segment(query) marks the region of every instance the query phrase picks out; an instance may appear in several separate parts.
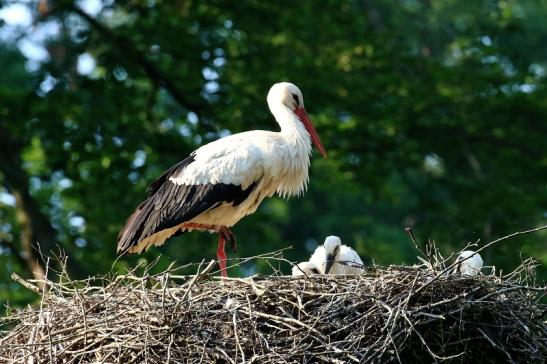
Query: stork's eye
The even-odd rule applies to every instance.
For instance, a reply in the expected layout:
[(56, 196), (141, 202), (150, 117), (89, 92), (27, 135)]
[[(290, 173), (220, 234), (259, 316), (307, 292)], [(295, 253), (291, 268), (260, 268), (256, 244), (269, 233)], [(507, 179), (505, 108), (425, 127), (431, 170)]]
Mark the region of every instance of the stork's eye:
[(292, 97), (294, 101), (295, 101), (297, 106), (301, 105), (300, 104), (298, 95), (294, 94), (292, 94)]
[(317, 268), (313, 268), (312, 267), (311, 272), (315, 274), (319, 274), (319, 272)]

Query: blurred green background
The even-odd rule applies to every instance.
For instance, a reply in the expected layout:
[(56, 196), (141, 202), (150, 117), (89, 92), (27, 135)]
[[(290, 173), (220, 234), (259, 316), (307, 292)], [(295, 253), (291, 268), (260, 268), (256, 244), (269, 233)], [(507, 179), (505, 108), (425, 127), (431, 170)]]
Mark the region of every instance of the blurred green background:
[[(421, 243), (431, 237), (447, 255), (479, 239), (481, 244), (513, 232), (547, 224), (547, 1), (366, 0), (294, 1), (175, 1), (171, 0), (83, 1), (60, 0), (0, 1), (0, 303), (16, 306), (36, 300), (34, 295), (9, 278), (12, 271), (29, 278), (40, 267), (37, 241), (45, 255), (59, 254), (59, 248), (69, 256), (69, 270), (75, 278), (120, 271), (162, 255), (157, 270), (176, 260), (179, 265), (215, 257), (216, 236), (204, 233), (185, 234), (141, 256), (116, 257), (116, 235), (129, 214), (144, 199), (146, 187), (156, 176), (200, 145), (231, 133), (255, 129), (277, 130), (266, 104), (265, 97), (271, 84), (285, 80), (298, 84), (304, 94), (306, 107), (330, 156), (325, 160), (314, 154), (308, 191), (304, 197), (287, 201), (276, 198), (265, 201), (256, 213), (235, 226), (240, 251), (231, 258), (256, 255), (292, 245), (285, 258), (302, 261), (328, 235), (337, 235), (358, 250), (367, 264), (412, 264), (418, 255), (403, 228), (412, 227)], [(487, 264), (509, 272), (525, 257), (534, 257), (542, 261), (538, 279), (546, 279), (547, 233), (539, 232), (494, 245), (483, 254)], [(261, 260), (231, 271), (232, 276), (271, 271)], [(288, 274), (289, 264), (280, 266)]]

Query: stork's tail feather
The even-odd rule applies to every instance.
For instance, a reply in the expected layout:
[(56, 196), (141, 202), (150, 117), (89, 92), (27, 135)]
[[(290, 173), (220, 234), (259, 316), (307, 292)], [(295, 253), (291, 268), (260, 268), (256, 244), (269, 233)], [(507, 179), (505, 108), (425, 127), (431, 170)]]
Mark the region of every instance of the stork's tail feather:
[(176, 224), (159, 227), (161, 220), (158, 215), (159, 211), (156, 207), (157, 204), (153, 195), (139, 205), (133, 213), (127, 220), (124, 226), (121, 230), (118, 236), (118, 242), (117, 249), (118, 253), (140, 253), (154, 245), (158, 246), (163, 244), (167, 239), (175, 234), (182, 233), (180, 225)]
[(117, 248), (117, 253), (124, 253), (129, 251), (129, 250), (135, 242), (134, 240), (135, 232), (135, 222), (138, 218), (142, 211), (139, 206), (133, 214), (131, 214), (125, 223), (123, 228), (120, 231), (117, 238), (118, 243)]
[(118, 242), (117, 249), (118, 253), (139, 253), (146, 249), (155, 243), (149, 235), (150, 230), (146, 228), (146, 223), (149, 219), (153, 205), (149, 198), (142, 203), (137, 208), (129, 217), (118, 235)]

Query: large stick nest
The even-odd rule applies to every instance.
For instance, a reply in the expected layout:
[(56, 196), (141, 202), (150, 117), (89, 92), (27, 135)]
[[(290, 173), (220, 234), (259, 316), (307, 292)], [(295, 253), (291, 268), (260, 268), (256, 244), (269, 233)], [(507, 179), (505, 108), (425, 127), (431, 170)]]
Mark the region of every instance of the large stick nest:
[[(59, 283), (49, 282), (41, 294), (41, 305), (12, 312), (1, 324), (12, 329), (0, 335), (0, 362), (103, 362), (107, 363), (224, 362), (365, 362), (477, 362), (490, 363), (513, 362), (547, 362), (547, 342), (546, 305), (541, 303), (546, 288), (532, 284), (534, 262), (528, 260), (507, 276), (482, 275), (473, 277), (450, 274), (442, 267), (426, 264), (420, 267), (393, 266), (368, 268), (360, 276), (314, 276), (297, 278), (277, 276), (227, 280), (211, 279), (207, 268), (193, 276), (178, 276), (172, 269), (155, 275), (128, 275), (72, 282), (65, 277)], [(33, 290), (29, 282), (22, 281)]]

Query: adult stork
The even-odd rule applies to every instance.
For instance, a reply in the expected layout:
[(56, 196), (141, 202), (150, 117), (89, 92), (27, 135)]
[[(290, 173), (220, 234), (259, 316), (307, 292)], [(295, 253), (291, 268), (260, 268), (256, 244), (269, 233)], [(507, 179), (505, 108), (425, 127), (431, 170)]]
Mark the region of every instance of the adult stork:
[(216, 232), (219, 236), (217, 256), (222, 275), (226, 277), (226, 263), (225, 242), (229, 242), (235, 251), (235, 237), (229, 228), (245, 216), (255, 212), (262, 200), (276, 193), (283, 198), (303, 194), (307, 187), (312, 141), (326, 159), (326, 152), (314, 127), (305, 110), (303, 96), (298, 87), (291, 83), (283, 82), (272, 85), (267, 97), (268, 106), (281, 128), (279, 132), (258, 130), (239, 133), (222, 138), (200, 147), (186, 158), (170, 168), (150, 185), (147, 198), (127, 220), (118, 237), (118, 252), (139, 253), (153, 245), (161, 245), (171, 236), (193, 230)]

